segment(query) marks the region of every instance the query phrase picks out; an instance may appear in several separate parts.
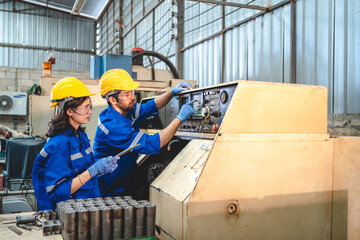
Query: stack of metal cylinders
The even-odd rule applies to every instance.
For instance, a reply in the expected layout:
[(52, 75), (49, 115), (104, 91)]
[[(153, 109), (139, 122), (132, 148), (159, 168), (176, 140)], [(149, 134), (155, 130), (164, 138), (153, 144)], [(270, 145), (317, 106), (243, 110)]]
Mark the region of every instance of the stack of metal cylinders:
[(115, 239), (141, 237), (150, 237), (155, 235), (155, 219), (156, 205), (145, 200), (137, 201), (128, 196), (121, 197), (117, 197), (95, 198), (71, 200), (57, 203), (57, 207), (56, 211), (62, 224), (62, 235), (63, 239), (87, 240), (92, 239), (98, 240), (105, 239)]

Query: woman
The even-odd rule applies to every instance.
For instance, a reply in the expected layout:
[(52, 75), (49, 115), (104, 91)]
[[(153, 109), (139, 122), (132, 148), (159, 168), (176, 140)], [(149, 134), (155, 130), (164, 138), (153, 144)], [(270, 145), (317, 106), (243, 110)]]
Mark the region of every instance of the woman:
[(50, 128), (46, 134), (48, 141), (35, 160), (32, 174), (34, 189), (40, 211), (41, 210), (55, 209), (57, 202), (69, 199), (90, 198), (100, 197), (97, 178), (96, 177), (113, 171), (117, 166), (117, 158), (111, 157), (103, 158), (95, 162), (89, 140), (81, 124), (87, 123), (92, 112), (92, 105), (89, 96), (93, 95), (82, 82), (77, 79), (72, 77), (68, 77), (60, 80), (53, 87), (51, 93), (51, 102), (50, 107), (58, 106), (60, 111), (49, 123)]

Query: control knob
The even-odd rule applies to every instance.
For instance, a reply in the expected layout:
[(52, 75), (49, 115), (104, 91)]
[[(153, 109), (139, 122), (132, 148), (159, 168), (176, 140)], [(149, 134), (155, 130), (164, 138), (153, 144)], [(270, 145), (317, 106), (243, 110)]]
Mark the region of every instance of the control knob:
[(204, 118), (209, 118), (210, 116), (211, 111), (209, 107), (204, 107), (203, 109), (202, 107), (201, 113)]

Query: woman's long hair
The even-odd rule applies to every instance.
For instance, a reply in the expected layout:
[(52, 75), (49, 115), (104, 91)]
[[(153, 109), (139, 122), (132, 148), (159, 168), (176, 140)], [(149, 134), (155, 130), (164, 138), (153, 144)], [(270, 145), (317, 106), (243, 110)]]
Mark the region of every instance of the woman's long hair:
[(78, 129), (74, 129), (74, 128), (69, 122), (69, 117), (66, 113), (68, 108), (73, 109), (74, 109), (81, 105), (88, 97), (81, 97), (79, 98), (75, 98), (65, 103), (63, 108), (49, 123), (49, 129), (47, 133), (46, 132), (46, 137), (52, 137), (60, 133), (64, 133), (66, 129), (71, 129), (72, 131), (71, 136), (75, 135), (75, 133), (80, 132), (84, 132), (86, 127), (81, 127), (80, 125)]

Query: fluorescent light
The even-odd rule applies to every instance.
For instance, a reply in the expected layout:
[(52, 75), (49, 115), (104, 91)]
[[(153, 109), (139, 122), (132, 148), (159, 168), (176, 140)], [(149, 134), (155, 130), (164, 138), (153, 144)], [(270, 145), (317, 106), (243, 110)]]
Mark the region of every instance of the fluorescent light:
[(74, 15), (79, 15), (85, 5), (85, 4), (87, 0), (76, 0), (73, 6), (71, 14), (72, 13)]

